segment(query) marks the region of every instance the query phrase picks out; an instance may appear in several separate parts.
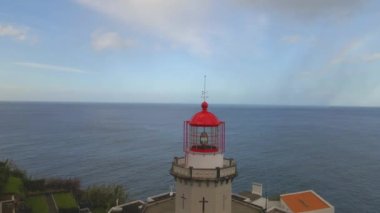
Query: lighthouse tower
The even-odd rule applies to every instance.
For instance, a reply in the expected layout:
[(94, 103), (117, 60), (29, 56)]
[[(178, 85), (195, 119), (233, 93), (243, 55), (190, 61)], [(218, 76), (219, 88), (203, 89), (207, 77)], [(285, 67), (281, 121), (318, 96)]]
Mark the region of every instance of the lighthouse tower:
[(175, 157), (171, 169), (171, 174), (175, 179), (176, 188), (175, 207), (175, 213), (231, 213), (231, 184), (233, 179), (237, 174), (235, 160), (224, 158), (225, 144), (225, 123), (217, 118), (213, 113), (208, 110), (208, 104), (205, 100), (201, 105), (202, 110), (194, 115), (191, 119), (184, 122), (183, 138), (183, 145), (184, 157)]

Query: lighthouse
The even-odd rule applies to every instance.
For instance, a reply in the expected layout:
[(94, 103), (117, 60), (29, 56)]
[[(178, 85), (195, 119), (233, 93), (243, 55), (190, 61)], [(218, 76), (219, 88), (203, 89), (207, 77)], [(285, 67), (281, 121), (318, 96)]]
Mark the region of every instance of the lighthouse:
[(124, 212), (159, 213), (246, 213), (260, 213), (264, 212), (273, 213), (319, 212), (330, 213), (334, 213), (334, 207), (313, 191), (311, 190), (280, 195), (280, 200), (268, 200), (268, 198), (262, 196), (263, 192), (262, 184), (254, 183), (251, 192), (245, 191), (238, 194), (232, 194), (232, 183), (237, 174), (237, 167), (234, 159), (224, 157), (225, 149), (225, 122), (221, 120), (209, 110), (209, 105), (206, 101), (206, 92), (204, 85), (203, 96), (203, 100), (200, 111), (195, 113), (190, 119), (184, 121), (183, 126), (183, 156), (174, 158), (171, 165), (170, 174), (174, 177), (175, 185), (175, 193), (172, 191), (148, 197), (146, 201), (140, 200), (133, 201), (113, 207), (109, 211), (109, 213)]
[(204, 101), (201, 105), (201, 110), (193, 115), (190, 120), (184, 121), (183, 130), (183, 147), (184, 157), (175, 157), (170, 172), (175, 180), (176, 195), (175, 198), (175, 213), (231, 213), (231, 196), (232, 182), (237, 173), (235, 160), (224, 158), (225, 146), (225, 123), (219, 119), (216, 115), (209, 111), (207, 102), (204, 97)]

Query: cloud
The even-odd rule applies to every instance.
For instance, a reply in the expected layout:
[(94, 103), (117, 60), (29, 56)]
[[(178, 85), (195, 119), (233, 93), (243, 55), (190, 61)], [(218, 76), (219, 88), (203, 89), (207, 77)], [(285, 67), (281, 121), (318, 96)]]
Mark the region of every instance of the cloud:
[(117, 33), (115, 32), (94, 32), (92, 36), (92, 47), (96, 50), (100, 51), (108, 49), (123, 49), (132, 47), (135, 43), (133, 40), (129, 39), (125, 39)]
[[(238, 33), (242, 35), (247, 34), (247, 32), (241, 32), (242, 26), (248, 23), (254, 25), (258, 25), (258, 17), (265, 17), (265, 23), (274, 23), (285, 22), (289, 18), (293, 21), (313, 20), (317, 18), (336, 17), (345, 17), (360, 11), (361, 6), (366, 5), (367, 0), (247, 0), (225, 1), (218, 2), (209, 0), (118, 0), (112, 0), (111, 4), (109, 0), (74, 0), (79, 4), (86, 8), (93, 10), (113, 20), (124, 24), (128, 30), (137, 33), (141, 33), (143, 37), (154, 38), (163, 47), (168, 47), (174, 49), (183, 49), (193, 54), (204, 56), (208, 56), (220, 49), (220, 45), (215, 45), (219, 42), (226, 46), (232, 39), (225, 41), (231, 35)], [(308, 41), (307, 38), (302, 38), (291, 37), (284, 38), (284, 42), (295, 43), (302, 41)], [(257, 31), (250, 38), (246, 43), (255, 43), (252, 38), (263, 32)], [(280, 20), (272, 21), (276, 18), (280, 18)]]
[(32, 68), (42, 69), (52, 71), (68, 72), (73, 73), (86, 73), (86, 71), (76, 68), (62, 66), (47, 64), (38, 63), (30, 62), (16, 62), (13, 64), (17, 65)]
[(380, 61), (380, 52), (378, 52), (368, 53), (371, 46), (375, 41), (372, 39), (367, 38), (369, 37), (364, 37), (362, 38), (353, 40), (349, 42), (339, 50), (337, 54), (331, 59), (330, 63), (331, 65), (350, 64), (355, 64), (370, 63)]
[(239, 0), (244, 5), (249, 5), (253, 8), (260, 11), (265, 11), (269, 12), (274, 15), (279, 15), (291, 18), (304, 18), (298, 20), (307, 20), (314, 19), (320, 17), (345, 17), (349, 16), (358, 11), (361, 6), (369, 2), (368, 0)]
[(380, 61), (380, 54), (379, 52), (377, 53), (368, 54), (363, 57), (363, 61), (368, 62), (373, 62)]
[(364, 46), (367, 41), (367, 38), (363, 38), (359, 39), (356, 39), (349, 42), (342, 48), (339, 51), (335, 56), (331, 59), (330, 64), (334, 64), (351, 63), (356, 63), (358, 62), (358, 58), (355, 54), (358, 50)]
[(16, 40), (23, 41), (27, 39), (27, 33), (28, 29), (25, 27), (21, 27), (8, 24), (0, 24), (0, 38), (1, 36), (5, 37), (9, 37), (12, 38)]
[(208, 18), (210, 9), (209, 0), (157, 0), (153, 1), (149, 0), (114, 0), (111, 4), (109, 0), (75, 0), (80, 4), (107, 16), (112, 19), (119, 21), (126, 25), (130, 29), (139, 32), (145, 33), (149, 36), (153, 36), (168, 44), (168, 46), (179, 48), (184, 48), (193, 53), (207, 55), (211, 53), (209, 43), (206, 37), (213, 31), (209, 27)]

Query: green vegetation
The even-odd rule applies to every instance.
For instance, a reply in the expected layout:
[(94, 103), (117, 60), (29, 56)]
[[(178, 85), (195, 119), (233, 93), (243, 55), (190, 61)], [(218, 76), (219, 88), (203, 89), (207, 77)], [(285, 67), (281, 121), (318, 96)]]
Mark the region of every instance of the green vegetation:
[(68, 193), (57, 193), (53, 195), (57, 205), (59, 209), (66, 209), (73, 208), (77, 208), (77, 204), (72, 194), (73, 193), (66, 192)]
[(8, 163), (8, 161), (3, 161), (5, 162), (0, 162), (0, 193), (4, 188), (4, 187), (7, 182), (9, 176), (10, 170)]
[(100, 208), (104, 209), (108, 209), (113, 206), (116, 205), (116, 200), (118, 200), (120, 204), (121, 203), (125, 202), (127, 198), (127, 195), (125, 191), (121, 185), (93, 185), (95, 186), (88, 187), (86, 191), (84, 192), (83, 199), (89, 201), (95, 209), (99, 209)]
[(28, 197), (26, 200), (26, 205), (31, 208), (32, 212), (33, 213), (49, 213), (49, 210), (48, 205), (46, 199), (44, 195), (40, 195), (42, 196), (36, 196)]
[(10, 176), (7, 181), (3, 189), (3, 193), (12, 193), (20, 195), (23, 194), (23, 184), (22, 179), (17, 177), (11, 176)]
[(79, 197), (81, 193), (80, 184), (80, 180), (78, 179), (71, 179), (73, 178), (65, 179), (59, 179), (56, 178), (52, 179), (26, 179), (25, 182), (25, 187), (28, 192), (32, 192), (37, 193), (46, 192), (69, 191), (73, 193), (75, 197)]
[(94, 213), (105, 213), (106, 211), (106, 209), (102, 208), (94, 208), (96, 209), (92, 209), (91, 212)]
[(5, 193), (12, 193), (20, 195), (22, 195), (24, 191), (24, 180), (26, 179), (26, 175), (25, 172), (17, 168), (16, 165), (11, 162), (11, 161), (6, 160), (4, 161), (0, 161), (0, 192)]
[(124, 203), (127, 198), (126, 192), (121, 185), (96, 185), (89, 187), (85, 190), (81, 190), (80, 185), (80, 180), (75, 178), (63, 179), (33, 179), (27, 176), (25, 171), (19, 169), (11, 161), (5, 160), (7, 161), (0, 161), (0, 196), (3, 194), (16, 194), (16, 197), (18, 205), (26, 207), (28, 212), (30, 207), (31, 213), (48, 213), (51, 207), (50, 198), (46, 196), (52, 193), (60, 213), (76, 213), (79, 211), (77, 201), (79, 201), (83, 207), (90, 207), (94, 213), (104, 213), (108, 209), (115, 205), (117, 200), (120, 203)]

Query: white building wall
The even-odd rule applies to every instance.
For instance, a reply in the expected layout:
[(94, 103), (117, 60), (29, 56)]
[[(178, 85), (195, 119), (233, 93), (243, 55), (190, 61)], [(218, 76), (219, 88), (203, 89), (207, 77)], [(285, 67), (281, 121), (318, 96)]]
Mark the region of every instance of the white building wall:
[(334, 208), (325, 208), (327, 209), (323, 209), (311, 211), (306, 211), (302, 213), (334, 213)]
[[(176, 184), (175, 213), (202, 213), (202, 204), (200, 201), (202, 200), (203, 196), (207, 202), (205, 205), (205, 213), (231, 213), (231, 182), (217, 183), (209, 181), (208, 185), (206, 181), (186, 181), (177, 179)], [(184, 194), (185, 199), (181, 198)]]
[(262, 192), (263, 188), (262, 189), (262, 184), (258, 183), (253, 183), (252, 185), (252, 189), (251, 193), (254, 194), (261, 196), (262, 196)]
[(208, 154), (202, 153), (188, 153), (186, 157), (186, 166), (188, 167), (201, 168), (214, 168), (218, 167), (222, 168), (223, 166), (223, 158), (224, 158), (223, 154), (214, 154), (206, 153)]

